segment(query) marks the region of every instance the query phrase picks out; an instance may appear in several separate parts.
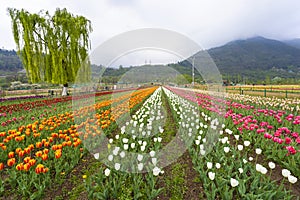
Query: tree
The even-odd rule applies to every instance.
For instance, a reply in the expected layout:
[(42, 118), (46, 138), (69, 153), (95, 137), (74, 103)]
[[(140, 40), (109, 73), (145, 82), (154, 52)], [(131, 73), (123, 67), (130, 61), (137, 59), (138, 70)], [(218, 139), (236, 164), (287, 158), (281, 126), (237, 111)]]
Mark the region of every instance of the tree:
[(43, 81), (54, 84), (63, 84), (64, 86), (62, 95), (67, 95), (67, 89), (68, 83), (74, 82), (80, 69), (80, 74), (79, 81), (85, 81), (89, 79), (90, 75), (90, 62), (88, 58), (88, 50), (90, 47), (89, 34), (92, 30), (90, 21), (82, 16), (75, 16), (67, 11), (66, 9), (57, 9), (52, 17), (48, 12), (41, 11), (37, 14), (31, 14), (23, 9), (19, 10), (12, 8), (7, 8), (12, 21), (12, 31), (17, 47), (17, 51), (26, 70), (27, 75), (31, 83), (35, 83)]

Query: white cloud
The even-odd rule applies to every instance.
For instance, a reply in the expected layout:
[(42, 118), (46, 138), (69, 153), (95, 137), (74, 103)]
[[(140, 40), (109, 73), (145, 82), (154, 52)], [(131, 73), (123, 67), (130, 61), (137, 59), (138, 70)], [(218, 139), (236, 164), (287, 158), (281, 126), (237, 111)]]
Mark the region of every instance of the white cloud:
[(9, 49), (15, 48), (11, 30), (11, 23), (6, 11), (7, 7), (23, 8), (31, 12), (37, 12), (42, 9), (48, 10), (53, 13), (57, 7), (61, 8), (65, 7), (71, 12), (85, 16), (92, 21), (94, 31), (91, 33), (92, 50), (106, 40), (118, 34), (128, 31), (140, 28), (163, 28), (172, 30), (183, 34), (195, 41), (201, 46), (205, 48), (221, 45), (234, 39), (243, 38), (259, 35), (276, 39), (284, 39), (300, 37), (300, 1), (296, 0), (275, 1), (269, 0), (251, 1), (253, 0), (229, 0), (225, 1), (213, 0), (153, 0), (149, 1), (133, 0), (97, 0), (85, 1), (63, 0), (30, 0), (26, 1), (22, 0), (2, 0), (0, 11), (1, 24), (0, 39), (0, 46)]

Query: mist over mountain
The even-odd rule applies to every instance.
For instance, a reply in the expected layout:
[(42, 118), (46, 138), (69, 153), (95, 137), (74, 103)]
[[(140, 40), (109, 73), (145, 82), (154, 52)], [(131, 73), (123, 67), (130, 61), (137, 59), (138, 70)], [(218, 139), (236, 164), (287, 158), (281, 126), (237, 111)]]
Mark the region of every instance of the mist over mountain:
[[(259, 37), (255, 37), (243, 40), (236, 40), (229, 42), (223, 46), (212, 48), (207, 51), (215, 63), (223, 77), (223, 79), (245, 79), (254, 82), (254, 81), (265, 80), (267, 77), (271, 79), (276, 77), (283, 78), (299, 79), (300, 75), (300, 39), (294, 39), (285, 41), (281, 41)], [(0, 71), (3, 75), (17, 72), (23, 69), (21, 62), (15, 51), (11, 51), (0, 49)], [(181, 74), (189, 76), (192, 74), (192, 65), (187, 60), (176, 63), (171, 63), (167, 65), (177, 71)], [(130, 71), (130, 68), (120, 67), (122, 68), (108, 68), (102, 76), (113, 77), (114, 81)], [(196, 80), (201, 81), (201, 77), (197, 71), (195, 71)], [(196, 60), (199, 53), (194, 55)]]
[(287, 40), (283, 41), (284, 43), (290, 46), (300, 49), (300, 38), (295, 38), (297, 39)]

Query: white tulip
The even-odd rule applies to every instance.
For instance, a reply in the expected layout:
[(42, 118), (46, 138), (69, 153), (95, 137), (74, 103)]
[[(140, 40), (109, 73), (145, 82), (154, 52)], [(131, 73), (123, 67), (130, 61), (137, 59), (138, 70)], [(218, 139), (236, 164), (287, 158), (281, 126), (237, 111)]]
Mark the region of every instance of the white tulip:
[(113, 159), (113, 155), (109, 155), (108, 158), (109, 161), (112, 161)]
[(117, 155), (119, 150), (120, 150), (120, 147), (115, 147), (114, 151), (113, 149), (113, 154), (116, 155)]
[(290, 171), (286, 169), (282, 169), (282, 175), (287, 178), (287, 177), (291, 175), (291, 172)]
[(248, 147), (250, 145), (250, 141), (244, 141), (244, 146)]
[(268, 165), (270, 169), (274, 169), (276, 167), (275, 164), (276, 163), (270, 162), (269, 161)]
[(119, 163), (115, 163), (115, 165), (114, 166), (117, 171), (120, 169), (121, 164)]
[(243, 173), (243, 169), (241, 168), (238, 169), (238, 170), (241, 175)]
[(224, 152), (227, 153), (231, 150), (230, 149), (229, 147), (224, 147)]
[(154, 157), (155, 155), (155, 151), (150, 151), (150, 153), (149, 153), (151, 157)]
[(94, 154), (94, 158), (97, 159), (99, 159), (99, 153), (95, 153), (97, 154)]
[(139, 163), (138, 166), (138, 170), (141, 171), (142, 171), (143, 167), (143, 163)]
[(268, 169), (262, 166), (261, 171), (259, 171), (263, 174), (266, 174), (268, 170), (266, 170)]
[(162, 140), (161, 136), (160, 138), (159, 136), (157, 139), (158, 142), (161, 142)]
[(123, 150), (120, 154), (120, 157), (123, 158), (125, 157), (125, 152)]
[(249, 161), (253, 161), (253, 157), (249, 157)]
[(290, 175), (288, 177), (288, 181), (293, 184), (297, 182), (297, 177)]
[(138, 153), (137, 160), (140, 161), (143, 159), (143, 155), (139, 154)]
[(239, 140), (239, 135), (234, 135), (235, 139), (238, 140)]
[(215, 178), (215, 173), (214, 172), (210, 172), (209, 171), (208, 176), (210, 180), (214, 180)]
[(131, 143), (131, 145), (130, 145), (132, 149), (135, 148), (135, 143)]
[(258, 155), (262, 153), (262, 150), (259, 148), (258, 147), (255, 151), (257, 155), (258, 153)]
[(104, 172), (105, 174), (105, 176), (109, 176), (110, 174), (110, 169), (108, 168), (106, 168)]
[(158, 176), (161, 171), (160, 168), (156, 167), (154, 167), (153, 171), (153, 175), (156, 176)]
[(218, 170), (221, 166), (220, 163), (216, 163), (215, 165)]
[(201, 155), (205, 155), (206, 151), (201, 149), (200, 152)]
[(213, 164), (212, 162), (207, 162), (207, 168), (210, 169), (212, 168)]
[(243, 145), (238, 145), (238, 150), (241, 151), (243, 150)]
[(261, 172), (262, 166), (263, 165), (257, 164), (256, 165), (256, 171)]
[(128, 144), (124, 144), (124, 149), (127, 150), (128, 150), (129, 147)]
[(230, 182), (232, 187), (235, 187), (239, 185), (239, 184), (238, 180), (237, 180), (233, 178), (231, 178)]

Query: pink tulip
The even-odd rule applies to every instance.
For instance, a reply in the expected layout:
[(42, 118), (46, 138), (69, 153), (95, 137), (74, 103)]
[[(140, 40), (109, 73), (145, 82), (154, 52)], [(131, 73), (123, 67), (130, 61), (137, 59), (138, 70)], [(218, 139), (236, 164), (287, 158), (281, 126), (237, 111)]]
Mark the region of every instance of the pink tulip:
[(288, 144), (290, 144), (292, 142), (291, 138), (287, 137), (285, 139), (285, 143)]
[(266, 133), (265, 132), (264, 137), (268, 139), (272, 139), (273, 136), (270, 134)]
[(289, 146), (285, 148), (289, 151), (290, 155), (291, 153), (292, 155), (297, 153), (297, 152), (294, 147), (290, 146)]

